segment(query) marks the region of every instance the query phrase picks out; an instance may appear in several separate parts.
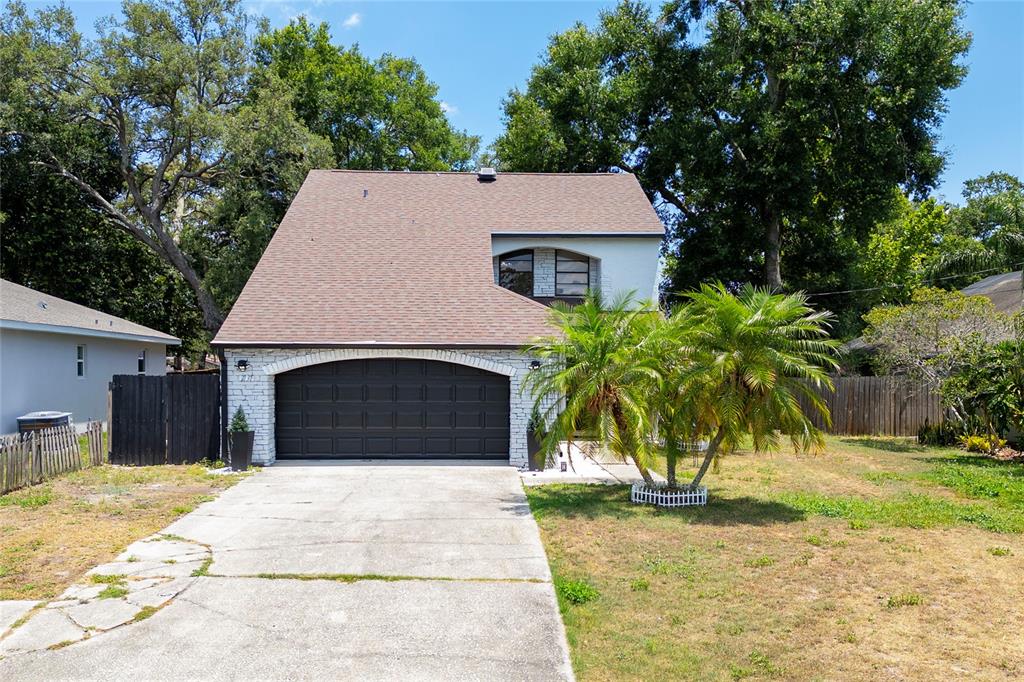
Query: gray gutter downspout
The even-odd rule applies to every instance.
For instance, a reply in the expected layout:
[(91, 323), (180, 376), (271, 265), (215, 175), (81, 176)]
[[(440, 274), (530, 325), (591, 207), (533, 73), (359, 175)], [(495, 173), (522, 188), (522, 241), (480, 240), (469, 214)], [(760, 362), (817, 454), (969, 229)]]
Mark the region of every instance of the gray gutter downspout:
[(221, 446), (220, 448), (221, 460), (230, 466), (228, 459), (229, 455), (228, 450), (228, 403), (227, 363), (224, 348), (218, 348), (217, 352), (220, 363), (221, 394), (220, 399), (220, 436)]

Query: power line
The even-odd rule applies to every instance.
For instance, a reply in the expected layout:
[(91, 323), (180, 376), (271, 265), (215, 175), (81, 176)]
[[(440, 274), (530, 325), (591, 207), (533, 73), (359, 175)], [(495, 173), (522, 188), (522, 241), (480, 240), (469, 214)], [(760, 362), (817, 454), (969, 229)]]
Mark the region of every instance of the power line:
[[(807, 293), (807, 297), (820, 296), (826, 296), (842, 294), (866, 292), (895, 288), (903, 288), (917, 285), (909, 284), (885, 284), (873, 287), (824, 292)], [(931, 279), (929, 282), (935, 282), (958, 278), (995, 271), (1005, 271), (1004, 267), (994, 267), (990, 268)], [(1020, 265), (1024, 265), (1024, 260), (1022, 262), (1010, 265), (1011, 268)]]

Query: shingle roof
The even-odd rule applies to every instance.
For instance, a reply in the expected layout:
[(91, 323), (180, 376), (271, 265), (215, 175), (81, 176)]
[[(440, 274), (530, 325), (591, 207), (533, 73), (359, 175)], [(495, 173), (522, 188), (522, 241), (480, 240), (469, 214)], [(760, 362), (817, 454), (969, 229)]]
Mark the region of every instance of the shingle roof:
[(990, 299), (997, 311), (1012, 315), (1024, 309), (1024, 292), (1022, 292), (1022, 271), (1016, 271), (991, 276), (981, 280), (961, 290), (965, 295), (981, 295)]
[(517, 346), (549, 332), (547, 308), (493, 283), (491, 240), (493, 234), (663, 234), (664, 229), (634, 176), (627, 174), (529, 174), (499, 173), (495, 182), (479, 182), (474, 173), (420, 173), (317, 170), (310, 172), (268, 247), (213, 343), (223, 345), (356, 345), (365, 344)]
[(164, 333), (109, 314), (25, 287), (6, 280), (0, 280), (0, 325), (9, 328), (35, 329), (60, 333), (81, 333), (86, 335), (136, 339), (159, 342), (175, 345), (180, 343), (179, 339)]

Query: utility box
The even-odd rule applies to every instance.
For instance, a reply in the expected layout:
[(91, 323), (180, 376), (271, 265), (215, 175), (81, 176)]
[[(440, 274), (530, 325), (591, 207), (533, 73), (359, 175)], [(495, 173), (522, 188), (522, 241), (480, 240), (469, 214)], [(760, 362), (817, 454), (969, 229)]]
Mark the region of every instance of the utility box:
[(58, 426), (62, 426), (70, 424), (72, 414), (70, 412), (48, 411), (36, 411), (21, 416), (17, 418), (19, 432), (24, 433)]

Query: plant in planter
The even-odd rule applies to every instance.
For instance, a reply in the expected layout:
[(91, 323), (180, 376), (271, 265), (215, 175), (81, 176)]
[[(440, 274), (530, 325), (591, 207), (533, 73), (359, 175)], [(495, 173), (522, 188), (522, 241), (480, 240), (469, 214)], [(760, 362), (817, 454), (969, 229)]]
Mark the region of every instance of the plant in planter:
[(528, 467), (530, 471), (543, 471), (547, 462), (547, 454), (542, 447), (545, 434), (544, 422), (538, 409), (535, 405), (528, 422), (527, 431)]
[(239, 471), (247, 470), (251, 464), (254, 438), (254, 433), (249, 426), (243, 409), (239, 405), (229, 425), (229, 433), (230, 463), (232, 470)]

